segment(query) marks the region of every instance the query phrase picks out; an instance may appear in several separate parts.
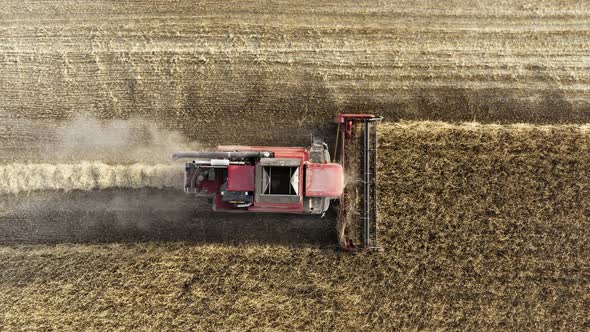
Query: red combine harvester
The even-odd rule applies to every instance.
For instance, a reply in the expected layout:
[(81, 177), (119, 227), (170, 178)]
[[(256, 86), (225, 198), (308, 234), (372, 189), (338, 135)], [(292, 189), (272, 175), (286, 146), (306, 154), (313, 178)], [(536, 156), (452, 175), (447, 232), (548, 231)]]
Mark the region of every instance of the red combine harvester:
[(213, 211), (240, 212), (259, 212), (313, 214), (324, 214), (332, 204), (339, 209), (338, 232), (340, 245), (348, 250), (377, 248), (377, 133), (376, 124), (383, 118), (368, 114), (342, 114), (337, 117), (338, 131), (332, 160), (326, 143), (315, 140), (310, 148), (295, 147), (245, 146), (219, 146), (213, 151), (176, 152), (172, 159), (193, 159), (185, 165), (184, 192), (211, 199)]

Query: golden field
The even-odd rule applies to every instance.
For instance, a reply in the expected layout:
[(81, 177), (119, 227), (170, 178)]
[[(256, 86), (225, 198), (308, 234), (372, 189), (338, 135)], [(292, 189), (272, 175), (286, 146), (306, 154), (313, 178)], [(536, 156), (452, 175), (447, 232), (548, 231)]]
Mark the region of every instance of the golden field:
[[(498, 330), (590, 330), (590, 126), (590, 57), (590, 13), (586, 0), (340, 1), (228, 1), (218, 2), (153, 0), (135, 1), (24, 1), (0, 0), (0, 331), (95, 330), (426, 330), (445, 329)], [(312, 134), (332, 143), (335, 135), (334, 116), (342, 112), (376, 113), (386, 117), (380, 132), (380, 239), (385, 252), (351, 255), (336, 251), (335, 219), (281, 215), (231, 216), (211, 212), (174, 187), (177, 164), (169, 163), (170, 152), (217, 144), (277, 145), (308, 145)]]
[(590, 296), (589, 198), (590, 130), (587, 126), (484, 125), (469, 123), (454, 125), (437, 122), (403, 122), (382, 124), (380, 135), (380, 232), (384, 253), (345, 254), (327, 246), (266, 244), (254, 238), (242, 243), (197, 241), (183, 242), (168, 241), (97, 244), (15, 245), (0, 248), (0, 297), (3, 329), (156, 330), (164, 329), (225, 330), (262, 329), (272, 330), (417, 329), (444, 328), (479, 329), (587, 329)]

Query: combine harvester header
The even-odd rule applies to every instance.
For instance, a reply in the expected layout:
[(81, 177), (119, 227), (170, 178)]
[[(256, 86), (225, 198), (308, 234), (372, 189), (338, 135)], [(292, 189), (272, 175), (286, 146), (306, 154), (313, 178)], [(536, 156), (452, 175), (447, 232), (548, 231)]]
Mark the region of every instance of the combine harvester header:
[(382, 118), (367, 114), (342, 114), (337, 117), (338, 128), (333, 159), (331, 159), (327, 144), (321, 141), (314, 141), (310, 148), (259, 146), (219, 146), (212, 151), (176, 152), (172, 159), (193, 159), (185, 164), (184, 188), (185, 192), (210, 199), (213, 210), (242, 213), (262, 212), (310, 214), (324, 214), (332, 204), (338, 211), (338, 232), (340, 245), (347, 250), (377, 248), (377, 124)]

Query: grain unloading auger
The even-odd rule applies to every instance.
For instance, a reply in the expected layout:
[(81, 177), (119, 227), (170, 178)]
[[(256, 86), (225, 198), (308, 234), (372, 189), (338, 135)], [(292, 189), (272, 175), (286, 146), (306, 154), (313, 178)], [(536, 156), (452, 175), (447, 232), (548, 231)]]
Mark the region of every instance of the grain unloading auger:
[(173, 155), (173, 159), (193, 159), (185, 164), (184, 189), (187, 193), (209, 198), (214, 211), (239, 212), (259, 212), (310, 214), (324, 214), (331, 205), (338, 210), (338, 233), (340, 245), (347, 250), (377, 249), (377, 124), (382, 118), (367, 114), (342, 114), (337, 117), (338, 129), (332, 160), (326, 143), (314, 141), (310, 148), (259, 146), (219, 146), (211, 151), (178, 152)]

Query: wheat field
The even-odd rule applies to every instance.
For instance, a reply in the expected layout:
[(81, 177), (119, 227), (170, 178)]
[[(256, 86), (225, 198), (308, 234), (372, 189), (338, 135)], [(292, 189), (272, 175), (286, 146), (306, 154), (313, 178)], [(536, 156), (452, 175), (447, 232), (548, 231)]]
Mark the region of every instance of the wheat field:
[[(0, 331), (92, 330), (379, 330), (590, 330), (590, 183), (590, 93), (590, 11), (585, 0), (385, 1), (222, 1), (0, 1)], [(308, 218), (280, 215), (235, 216), (211, 213), (173, 186), (183, 165), (170, 162), (171, 152), (221, 144), (307, 146), (312, 135), (333, 143), (336, 126), (330, 121), (340, 112), (375, 113), (386, 117), (379, 134), (379, 184), (380, 240), (385, 252), (350, 255), (336, 250), (335, 218)]]

